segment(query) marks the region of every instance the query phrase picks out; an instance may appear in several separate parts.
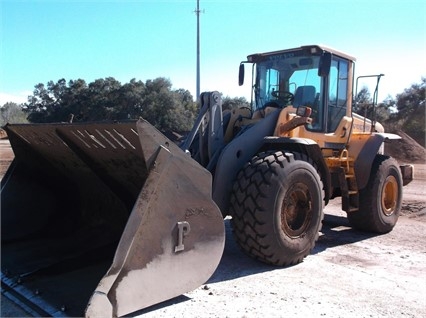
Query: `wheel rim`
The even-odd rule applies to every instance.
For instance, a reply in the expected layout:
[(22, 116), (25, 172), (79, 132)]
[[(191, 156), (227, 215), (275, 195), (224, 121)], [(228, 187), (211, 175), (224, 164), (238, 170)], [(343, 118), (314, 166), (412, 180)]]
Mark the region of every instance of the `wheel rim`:
[(398, 184), (396, 178), (393, 176), (388, 176), (386, 179), (382, 190), (381, 203), (383, 213), (387, 216), (389, 216), (393, 214), (398, 200)]
[(281, 210), (281, 226), (284, 233), (290, 237), (296, 238), (306, 232), (312, 216), (312, 211), (311, 196), (308, 188), (305, 184), (297, 183), (286, 193)]

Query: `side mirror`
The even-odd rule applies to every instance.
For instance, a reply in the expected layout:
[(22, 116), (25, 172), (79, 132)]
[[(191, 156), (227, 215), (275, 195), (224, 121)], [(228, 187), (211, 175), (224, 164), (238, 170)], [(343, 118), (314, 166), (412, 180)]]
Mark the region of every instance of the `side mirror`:
[(242, 86), (244, 83), (245, 70), (244, 65), (242, 62), (239, 67), (239, 73), (238, 80), (239, 86)]
[(332, 54), (328, 52), (324, 52), (321, 57), (319, 62), (318, 75), (318, 76), (323, 77), (325, 77), (329, 75), (331, 65), (332, 55)]

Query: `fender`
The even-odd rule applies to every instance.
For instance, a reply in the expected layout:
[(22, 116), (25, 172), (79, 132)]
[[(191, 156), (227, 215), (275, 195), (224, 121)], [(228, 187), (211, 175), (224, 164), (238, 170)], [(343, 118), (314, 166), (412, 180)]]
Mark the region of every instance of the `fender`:
[(273, 137), (267, 137), (263, 140), (265, 141), (262, 151), (271, 150), (285, 150), (294, 151), (305, 154), (310, 158), (317, 164), (317, 168), (320, 174), (323, 183), (324, 189), (324, 196), (325, 204), (327, 205), (329, 201), (332, 191), (331, 190), (331, 176), (319, 146), (314, 140), (307, 138)]
[(358, 189), (363, 189), (367, 185), (371, 171), (371, 169), (375, 156), (378, 154), (383, 143), (390, 140), (397, 140), (402, 138), (396, 134), (386, 133), (373, 133), (364, 145), (360, 151), (354, 163), (354, 167), (357, 183)]
[(214, 174), (212, 195), (213, 199), (220, 209), (224, 217), (227, 215), (229, 204), (230, 195), (232, 190), (234, 180), (236, 179), (237, 174), (243, 167), (262, 147), (264, 143), (264, 137), (273, 135), (277, 120), (281, 110), (277, 109), (269, 114), (263, 119), (253, 125), (245, 127), (243, 131), (228, 144), (223, 150), (219, 156)]

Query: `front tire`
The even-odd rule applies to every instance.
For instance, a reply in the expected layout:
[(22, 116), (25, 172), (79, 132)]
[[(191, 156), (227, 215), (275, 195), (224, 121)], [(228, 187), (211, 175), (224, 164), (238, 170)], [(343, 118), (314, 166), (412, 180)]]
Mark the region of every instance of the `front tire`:
[(265, 263), (282, 266), (300, 263), (310, 252), (314, 246), (319, 234), (322, 225), (324, 201), (323, 184), (313, 162), (304, 154), (278, 151), (261, 153), (253, 158), (239, 173), (233, 188), (230, 205), (231, 209), (233, 232), (237, 242), (247, 254)]
[(359, 211), (348, 213), (348, 219), (350, 223), (354, 228), (365, 231), (373, 232), (381, 234), (390, 232), (396, 224), (399, 217), (402, 201), (402, 176), (398, 164), (394, 158), (382, 155), (377, 155), (372, 166), (370, 177), (367, 186), (359, 192), (359, 196), (360, 206)]

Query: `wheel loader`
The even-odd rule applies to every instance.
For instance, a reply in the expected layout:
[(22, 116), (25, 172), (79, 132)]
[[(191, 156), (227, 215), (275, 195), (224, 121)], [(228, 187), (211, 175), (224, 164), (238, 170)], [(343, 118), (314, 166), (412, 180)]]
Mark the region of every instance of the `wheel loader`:
[(200, 112), (194, 126), (181, 144), (175, 144), (144, 120), (115, 122), (7, 125), (6, 130), (16, 157), (2, 180), (1, 196), (2, 222), (2, 290), (27, 298), (47, 315), (101, 317), (123, 316), (193, 290), (207, 281), (220, 262), (225, 242), (224, 217), (230, 218), (234, 237), (244, 252), (259, 261), (278, 266), (298, 264), (312, 251), (321, 230), (324, 206), (338, 196), (351, 225), (358, 230), (387, 233), (395, 226), (401, 208), (402, 188), (413, 179), (413, 166), (399, 165), (396, 160), (383, 154), (384, 143), (401, 138), (397, 135), (385, 133), (382, 124), (353, 113), (354, 57), (324, 46), (312, 45), (292, 49), (250, 55), (239, 66), (239, 84), (244, 85), (245, 64), (251, 64), (251, 108), (223, 110), (220, 93), (206, 92), (200, 95)]

